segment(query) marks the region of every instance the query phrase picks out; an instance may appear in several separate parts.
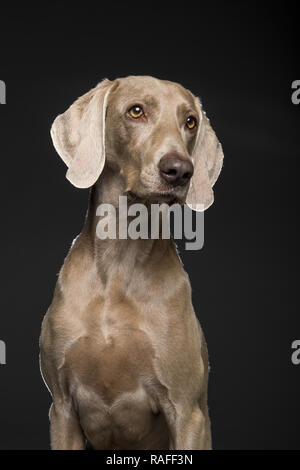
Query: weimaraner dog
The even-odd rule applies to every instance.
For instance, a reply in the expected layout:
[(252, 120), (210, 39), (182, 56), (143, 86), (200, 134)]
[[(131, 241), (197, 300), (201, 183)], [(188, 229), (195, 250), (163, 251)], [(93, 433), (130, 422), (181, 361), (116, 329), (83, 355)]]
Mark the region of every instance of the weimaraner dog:
[(67, 178), (78, 188), (91, 188), (88, 211), (82, 232), (75, 240), (60, 272), (51, 305), (43, 321), (40, 345), (42, 375), (54, 399), (50, 409), (51, 449), (85, 449), (88, 442), (95, 449), (172, 449), (176, 450), (211, 449), (210, 423), (207, 404), (208, 356), (204, 336), (192, 306), (190, 281), (179, 259), (173, 239), (99, 239), (96, 233), (98, 205), (108, 203), (117, 208), (120, 195), (127, 196), (129, 201), (158, 202), (187, 204), (192, 208), (201, 203), (205, 209), (213, 203), (212, 188), (220, 173), (223, 159), (222, 149), (198, 99), (179, 84), (146, 76), (131, 76), (111, 81), (106, 79), (76, 101), (66, 112), (55, 119), (51, 132), (55, 149), (68, 167)]

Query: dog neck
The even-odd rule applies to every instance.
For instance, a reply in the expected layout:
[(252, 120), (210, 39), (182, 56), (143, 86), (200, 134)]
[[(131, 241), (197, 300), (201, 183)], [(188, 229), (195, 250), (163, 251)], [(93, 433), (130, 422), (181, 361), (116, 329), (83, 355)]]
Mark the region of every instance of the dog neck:
[[(137, 267), (147, 263), (151, 253), (151, 258), (159, 253), (157, 257), (158, 261), (161, 262), (161, 258), (173, 244), (172, 239), (161, 239), (161, 227), (159, 227), (159, 237), (152, 240), (150, 236), (146, 239), (139, 238), (135, 240), (130, 238), (127, 233), (127, 239), (121, 239), (119, 235), (119, 229), (120, 220), (119, 211), (119, 197), (124, 195), (126, 190), (123, 178), (117, 173), (109, 167), (105, 167), (101, 176), (95, 185), (91, 188), (89, 204), (83, 235), (89, 238), (89, 245), (92, 251), (92, 254), (96, 261), (97, 267), (103, 281), (107, 282), (108, 278), (114, 273), (118, 272), (127, 273), (124, 278), (131, 279)], [(103, 204), (109, 204), (115, 209), (115, 220), (111, 220), (114, 216), (105, 214), (106, 224), (116, 224), (116, 238), (112, 238), (100, 239), (97, 233), (97, 228), (100, 218), (97, 214), (97, 209)], [(128, 199), (128, 207), (135, 202)], [(150, 210), (148, 213), (150, 218)]]

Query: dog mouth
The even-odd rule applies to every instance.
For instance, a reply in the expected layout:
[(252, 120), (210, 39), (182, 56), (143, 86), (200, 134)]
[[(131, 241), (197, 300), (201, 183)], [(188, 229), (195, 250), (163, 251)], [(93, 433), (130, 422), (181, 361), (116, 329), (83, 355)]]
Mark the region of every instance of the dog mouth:
[(126, 194), (131, 202), (147, 203), (166, 203), (170, 205), (176, 203), (182, 204), (183, 202), (179, 196), (176, 193), (174, 189), (169, 189), (171, 190), (166, 190), (153, 192), (146, 194), (141, 194), (128, 190)]

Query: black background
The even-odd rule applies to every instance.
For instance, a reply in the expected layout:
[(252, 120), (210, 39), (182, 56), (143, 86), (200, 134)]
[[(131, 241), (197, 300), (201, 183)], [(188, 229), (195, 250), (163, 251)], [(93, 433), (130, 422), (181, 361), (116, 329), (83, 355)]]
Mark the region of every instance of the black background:
[(291, 82), (300, 78), (296, 39), (297, 17), (294, 3), (282, 2), (280, 7), (262, 2), (192, 2), (187, 0), (169, 5), (165, 2), (123, 2), (73, 3), (51, 2), (51, 6), (32, 6), (25, 1), (22, 7), (1, 5), (0, 46), (0, 78), (7, 84), (7, 104), (0, 107), (1, 207), (1, 275), (0, 338), (7, 343), (7, 365), (0, 365), (0, 449), (49, 449), (48, 412), (51, 398), (40, 377), (38, 359), (38, 342), (41, 322), (51, 300), (57, 274), (72, 240), (81, 229), (89, 192), (76, 189), (65, 179), (65, 167), (52, 146), (49, 131), (53, 119), (81, 95), (106, 76), (111, 79), (132, 74), (147, 74), (179, 82), (200, 96), (225, 152), (224, 168), (215, 187), (215, 204), (205, 213), (205, 247), (199, 252), (180, 252), (191, 279), (195, 309), (207, 338), (212, 369), (210, 378), (209, 401), (215, 449), (300, 449), (299, 429), (300, 409), (300, 368), (291, 364), (291, 342), (300, 338), (300, 321), (298, 313), (297, 172), (299, 153), (298, 139), (300, 107), (291, 103)]

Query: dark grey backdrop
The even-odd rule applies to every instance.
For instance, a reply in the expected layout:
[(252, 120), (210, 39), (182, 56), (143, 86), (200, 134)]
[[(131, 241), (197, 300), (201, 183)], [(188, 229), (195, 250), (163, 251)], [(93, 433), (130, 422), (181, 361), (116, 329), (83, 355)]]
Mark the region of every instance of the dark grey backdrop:
[(300, 449), (299, 433), (300, 403), (299, 398), (300, 368), (291, 364), (291, 341), (300, 338), (297, 247), (299, 130), (300, 107), (291, 103), (291, 81), (300, 79), (299, 58), (295, 44), (297, 21), (294, 3), (284, 2), (282, 7), (252, 2), (209, 2), (179, 2), (169, 7), (144, 1), (139, 3), (113, 2), (111, 8), (102, 4), (51, 2), (51, 9), (44, 6), (1, 7), (0, 50), (0, 79), (7, 83), (7, 104), (0, 107), (1, 209), (1, 281), (0, 338), (7, 342), (7, 365), (0, 367), (0, 449), (45, 449), (49, 446), (47, 413), (51, 398), (40, 378), (38, 360), (38, 340), (42, 318), (51, 300), (57, 274), (72, 240), (82, 227), (89, 192), (73, 188), (65, 178), (65, 167), (53, 149), (49, 134), (50, 125), (55, 116), (104, 77), (113, 78), (130, 74), (148, 74), (179, 82), (200, 96), (224, 148), (225, 165), (215, 189), (215, 203), (205, 215), (205, 248), (199, 252), (180, 252), (191, 278), (195, 308), (206, 334), (212, 367), (209, 393), (214, 445), (218, 449)]

